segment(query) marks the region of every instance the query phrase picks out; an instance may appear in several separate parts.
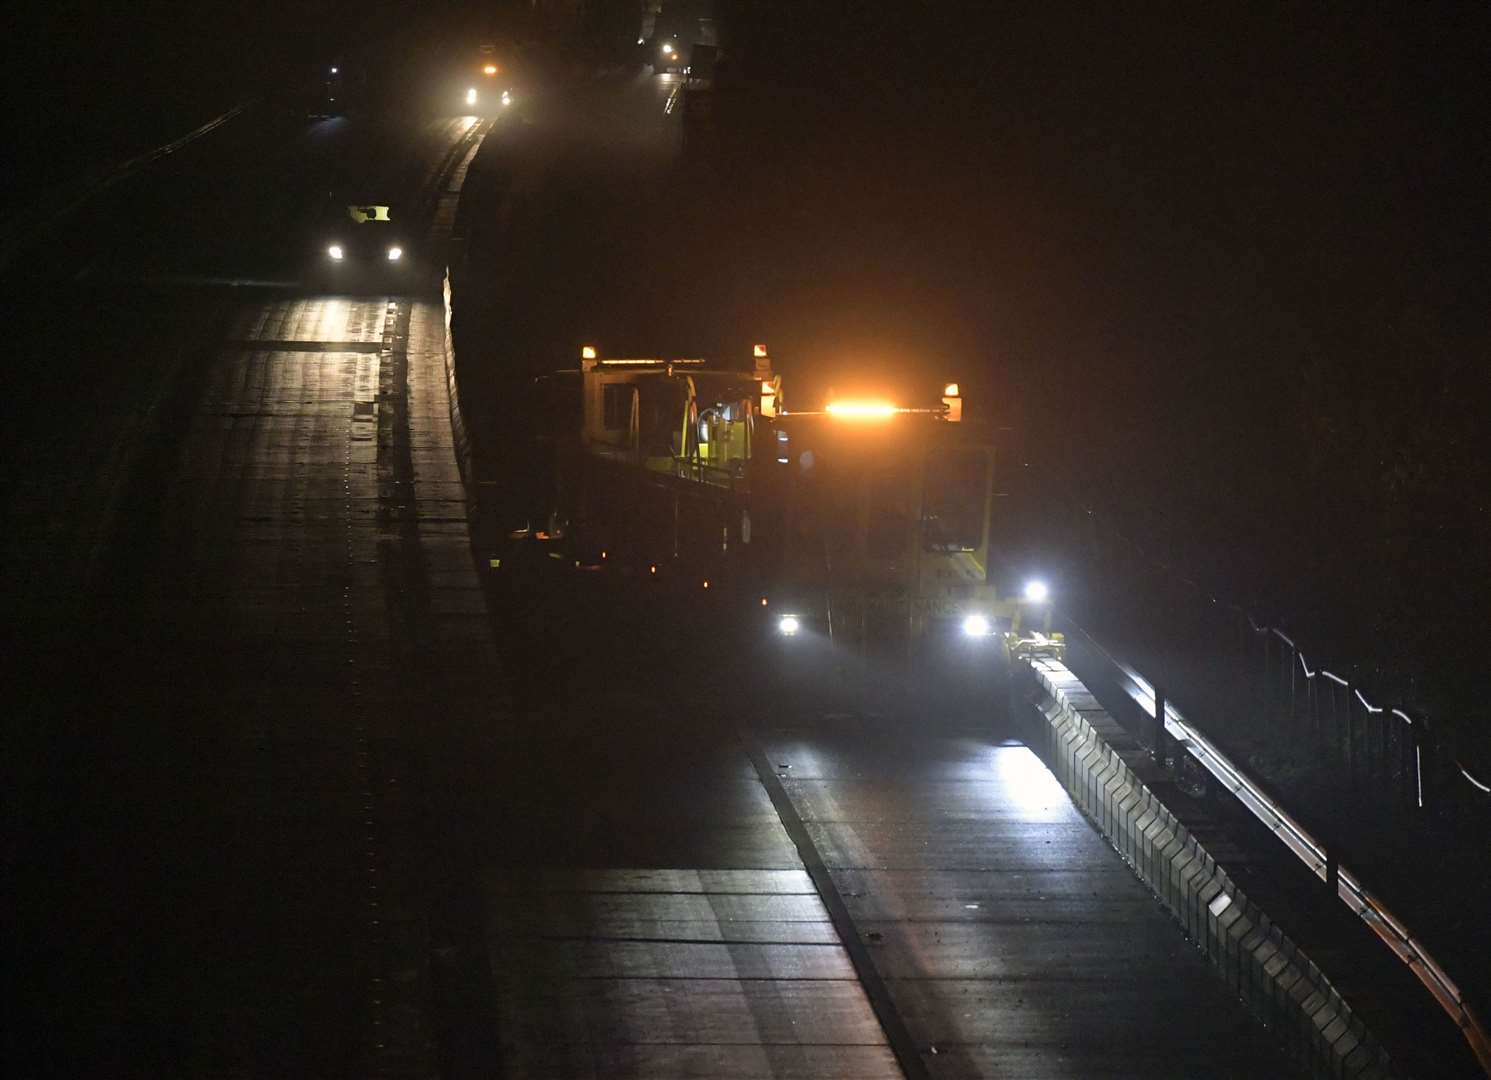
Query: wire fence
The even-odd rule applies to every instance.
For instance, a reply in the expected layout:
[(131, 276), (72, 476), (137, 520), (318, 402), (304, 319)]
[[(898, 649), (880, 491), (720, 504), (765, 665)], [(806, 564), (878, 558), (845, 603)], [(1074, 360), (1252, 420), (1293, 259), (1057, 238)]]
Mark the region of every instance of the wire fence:
[[(1161, 767), (1175, 770), (1184, 790), (1186, 772), (1204, 772), (1215, 786), (1207, 790), (1234, 799), (1359, 918), (1424, 987), (1459, 1030), (1483, 1071), (1491, 1077), (1491, 1035), (1464, 991), (1421, 940), (1362, 880), (1357, 868), (1342, 864), (1344, 831), (1334, 828), (1327, 834), (1313, 834), (1167, 700), (1162, 688), (1105, 648), (1086, 629), (1064, 617), (1073, 649), (1070, 666), (1089, 687), (1109, 686), (1118, 693), (1105, 699), (1107, 709), (1130, 707), (1120, 720), (1150, 751)], [(1381, 732), (1392, 732), (1397, 718), (1413, 729), (1413, 721), (1404, 715), (1388, 718), (1380, 707), (1375, 712), (1360, 692), (1329, 672), (1312, 673), (1331, 694), (1341, 698), (1342, 711), (1330, 714), (1343, 720), (1353, 697), (1369, 717), (1382, 717)], [(1263, 638), (1266, 647), (1271, 636), (1288, 643), (1292, 657), (1299, 653), (1279, 632), (1248, 622), (1249, 632)], [(1382, 755), (1385, 766), (1393, 755)]]
[(1207, 663), (1227, 670), (1233, 688), (1258, 719), (1251, 734), (1265, 737), (1274, 754), (1355, 803), (1374, 803), (1385, 813), (1421, 811), (1462, 824), (1491, 825), (1491, 771), (1466, 759), (1451, 735), (1421, 711), (1383, 699), (1363, 679), (1329, 670), (1311, 658), (1287, 631), (1258, 619), (1242, 606), (1215, 595), (1182, 568), (1170, 537), (1148, 546), (1057, 482), (1048, 488), (1042, 476), (1043, 513), (1052, 509), (1064, 542), (1092, 580), (1136, 586), (1145, 603), (1166, 613), (1157, 646), (1178, 642), (1205, 655)]

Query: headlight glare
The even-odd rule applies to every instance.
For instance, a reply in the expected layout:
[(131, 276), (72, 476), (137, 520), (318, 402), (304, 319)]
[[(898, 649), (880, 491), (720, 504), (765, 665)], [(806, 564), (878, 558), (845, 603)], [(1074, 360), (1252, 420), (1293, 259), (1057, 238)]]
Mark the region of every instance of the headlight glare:
[(327, 253), (330, 258), (335, 261), (341, 261), (344, 257), (344, 249), (338, 244), (332, 244), (327, 249)]
[(1049, 589), (1045, 582), (1038, 580), (1031, 580), (1025, 584), (1023, 592), (1025, 600), (1032, 603), (1043, 603), (1049, 598)]
[(784, 636), (795, 636), (800, 632), (801, 626), (800, 620), (798, 616), (791, 614), (784, 614), (779, 617), (777, 626), (780, 633)]
[(389, 261), (396, 261), (400, 259), (403, 253), (401, 248), (397, 246), (391, 246), (387, 252), (387, 257)]
[(962, 630), (964, 635), (970, 637), (985, 637), (989, 635), (992, 629), (990, 621), (987, 616), (980, 614), (969, 614), (962, 620)]

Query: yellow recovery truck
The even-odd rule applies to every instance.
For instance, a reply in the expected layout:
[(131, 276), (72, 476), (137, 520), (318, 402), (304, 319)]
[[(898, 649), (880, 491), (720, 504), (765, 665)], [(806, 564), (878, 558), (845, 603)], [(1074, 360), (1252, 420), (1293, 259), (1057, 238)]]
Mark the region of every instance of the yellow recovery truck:
[(561, 457), (556, 536), (563, 535), (578, 566), (631, 566), (646, 574), (667, 574), (705, 588), (728, 589), (753, 610), (756, 626), (787, 650), (817, 647), (882, 666), (899, 660), (939, 670), (952, 653), (986, 669), (989, 648), (1017, 656), (1061, 656), (1065, 642), (1050, 629), (1051, 601), (1042, 582), (1020, 582), (1002, 591), (990, 571), (990, 521), (994, 503), (994, 449), (986, 428), (965, 421), (958, 385), (945, 384), (940, 403), (918, 408), (884, 400), (832, 400), (812, 412), (789, 409), (765, 346), (755, 345), (750, 366), (716, 366), (696, 358), (601, 357), (594, 347), (584, 347), (578, 373), (582, 414), (577, 439)]

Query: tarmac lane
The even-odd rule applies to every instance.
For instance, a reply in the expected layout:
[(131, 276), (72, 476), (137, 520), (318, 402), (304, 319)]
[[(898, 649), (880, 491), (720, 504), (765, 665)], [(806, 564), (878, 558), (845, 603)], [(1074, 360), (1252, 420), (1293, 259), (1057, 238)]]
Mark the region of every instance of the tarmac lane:
[[(239, 268), (224, 262), (219, 273), (141, 286), (115, 277), (78, 283), (79, 312), (93, 293), (141, 309), (124, 354), (106, 321), (68, 327), (69, 362), (152, 379), (163, 355), (180, 356), (146, 413), (100, 536), (101, 553), (91, 587), (72, 599), (71, 630), (50, 635), (27, 705), (25, 837), (16, 846), (18, 951), (11, 973), (27, 1026), (11, 1029), (7, 1055), (18, 1075), (431, 1075), (442, 1052), (431, 954), (442, 931), (437, 892), (452, 878), (431, 835), (424, 742), (499, 722), (502, 699), (481, 591), (470, 560), (465, 494), (452, 441), (445, 318), (437, 290), (322, 293), (298, 288), (223, 288)], [(447, 118), (410, 128), (397, 156), (429, 223), (480, 129)], [(67, 512), (84, 519), (89, 479), (64, 447), (28, 483), (73, 486)], [(68, 569), (55, 553), (26, 549), (41, 582), (26, 599), (41, 611)], [(193, 253), (165, 250), (157, 265), (195, 267)]]
[(1280, 1077), (1300, 1075), (1147, 891), (1078, 811), (1037, 756), (994, 724), (977, 731), (898, 730), (890, 726), (765, 732), (760, 741), (835, 884), (931, 1076), (1112, 1077)]
[(491, 778), (500, 799), (492, 811), (485, 896), (502, 1075), (516, 1077), (889, 1077), (902, 1075), (828, 914), (749, 760), (739, 744), (662, 723), (648, 731), (644, 719), (611, 702), (611, 726), (580, 736), (557, 729), (513, 743), (509, 768)]
[[(1001, 715), (980, 722), (845, 712), (799, 714), (789, 727), (750, 724), (773, 711), (749, 691), (751, 667), (723, 665), (704, 643), (708, 617), (647, 598), (644, 587), (576, 573), (590, 591), (583, 606), (558, 588), (496, 593), (493, 610), (528, 627), (530, 658), (544, 691), (521, 696), (503, 750), (469, 786), (487, 793), (467, 810), (479, 841), (500, 1075), (562, 1077), (1024, 1076), (1029, 1077), (1285, 1077), (1302, 1075), (1091, 825)], [(575, 606), (590, 614), (580, 622), (546, 625), (541, 612)]]

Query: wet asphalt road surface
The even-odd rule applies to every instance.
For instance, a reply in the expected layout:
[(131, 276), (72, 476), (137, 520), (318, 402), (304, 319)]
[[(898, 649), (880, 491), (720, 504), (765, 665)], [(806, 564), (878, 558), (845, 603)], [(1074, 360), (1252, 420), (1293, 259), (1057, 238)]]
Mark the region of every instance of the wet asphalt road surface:
[[(753, 680), (737, 641), (713, 633), (737, 601), (624, 577), (492, 572), (509, 522), (507, 447), (527, 434), (499, 399), (509, 375), (594, 330), (641, 337), (666, 304), (633, 273), (627, 247), (653, 237), (658, 183), (676, 195), (682, 145), (666, 79), (620, 76), (568, 87), (490, 130), (454, 117), (248, 129), (164, 179), (137, 220), (177, 222), (142, 245), (143, 223), (110, 233), (35, 308), (17, 340), (41, 414), (23, 429), (53, 436), (7, 477), (8, 505), (32, 509), (12, 543), (30, 674), (9, 731), (17, 942), (11, 997), (22, 1004), (6, 1050), (16, 1075), (880, 1076), (906, 1069), (940, 1075), (1284, 1076), (1289, 1068), (1019, 742), (1018, 722), (1000, 713), (928, 720), (798, 709)], [(358, 292), (305, 287), (306, 226), (327, 173), (397, 191), (425, 208), (424, 275)], [(463, 486), (449, 410), (444, 312), (433, 274), (453, 229), (464, 242), (465, 299), (456, 291), (461, 407), (486, 487)], [(459, 216), (451, 192), (465, 182), (475, 197)]]

